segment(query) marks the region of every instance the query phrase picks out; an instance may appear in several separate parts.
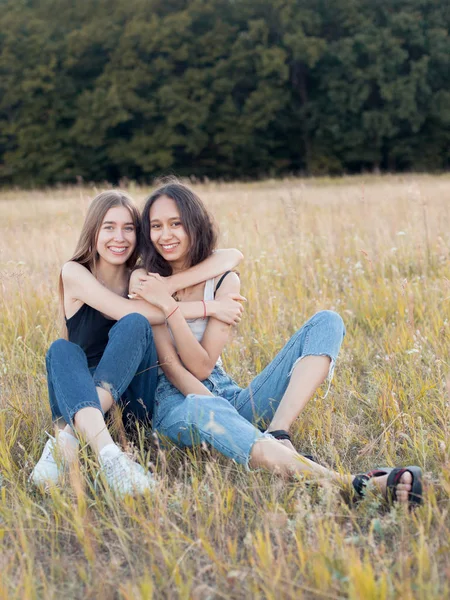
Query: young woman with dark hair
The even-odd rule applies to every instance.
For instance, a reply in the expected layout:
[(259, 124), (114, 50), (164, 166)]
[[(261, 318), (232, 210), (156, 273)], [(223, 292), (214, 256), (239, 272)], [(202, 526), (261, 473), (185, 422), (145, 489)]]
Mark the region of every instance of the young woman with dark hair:
[[(104, 415), (114, 403), (121, 403), (125, 420), (136, 420), (147, 422), (151, 419), (157, 379), (157, 358), (150, 325), (161, 324), (169, 314), (147, 302), (128, 299), (129, 278), (139, 255), (138, 241), (140, 234), (141, 218), (131, 199), (122, 191), (108, 191), (100, 194), (92, 201), (73, 257), (63, 266), (60, 277), (60, 302), (65, 321), (66, 339), (59, 339), (51, 345), (46, 358), (49, 396), (53, 419), (57, 426), (56, 437), (48, 440), (43, 453), (31, 475), (31, 480), (37, 485), (58, 483), (71, 462), (76, 459), (79, 443), (74, 430), (84, 438), (97, 455), (107, 481), (113, 490), (121, 494), (144, 492), (153, 486), (152, 478), (140, 465), (129, 459), (113, 441), (105, 423)], [(226, 267), (233, 268), (243, 256), (236, 250), (227, 250), (211, 255), (192, 269), (166, 278), (163, 285), (169, 295), (181, 289), (215, 275)], [(227, 297), (224, 301), (185, 303), (179, 308), (184, 317), (193, 318), (208, 314), (228, 324), (239, 322), (242, 309), (241, 304)]]
[[(229, 335), (229, 326), (206, 316), (187, 323), (179, 309), (185, 301), (218, 299), (241, 292), (238, 275), (231, 272), (186, 289), (178, 294), (181, 301), (178, 305), (164, 287), (162, 275), (181, 273), (212, 252), (216, 238), (212, 220), (198, 197), (182, 184), (172, 183), (160, 188), (148, 198), (143, 211), (143, 260), (145, 271), (135, 273), (131, 282), (131, 292), (157, 306), (167, 315), (166, 324), (153, 327), (160, 365), (153, 420), (154, 429), (181, 447), (206, 442), (230, 458), (251, 468), (263, 467), (285, 475), (298, 474), (331, 480), (341, 484), (352, 483), (356, 494), (362, 495), (369, 480), (387, 497), (403, 503), (419, 503), (421, 499), (421, 473), (418, 467), (395, 469), (379, 469), (356, 476), (344, 475), (332, 471), (298, 454), (290, 442), (289, 429), (317, 388), (332, 373), (345, 331), (341, 317), (333, 311), (321, 311), (304, 324), (272, 361), (246, 389), (241, 389), (223, 370), (220, 355)], [(254, 425), (269, 424), (264, 432)], [(160, 274), (146, 275), (146, 270)]]

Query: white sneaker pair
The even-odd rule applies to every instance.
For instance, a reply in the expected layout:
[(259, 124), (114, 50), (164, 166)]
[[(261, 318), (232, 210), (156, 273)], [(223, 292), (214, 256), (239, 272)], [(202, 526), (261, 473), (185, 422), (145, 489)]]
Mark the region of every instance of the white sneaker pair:
[[(152, 475), (144, 470), (142, 466), (132, 460), (114, 444), (110, 444), (101, 450), (99, 454), (99, 460), (101, 468), (99, 475), (103, 473), (108, 484), (114, 493), (122, 496), (129, 495), (142, 494), (146, 491), (154, 490), (156, 483)], [(68, 433), (63, 431), (58, 434), (57, 440), (52, 435), (45, 445), (42, 455), (32, 472), (29, 480), (37, 486), (50, 486), (59, 484), (70, 467), (70, 461), (65, 457), (64, 447), (70, 446), (73, 455), (79, 446), (78, 440)]]

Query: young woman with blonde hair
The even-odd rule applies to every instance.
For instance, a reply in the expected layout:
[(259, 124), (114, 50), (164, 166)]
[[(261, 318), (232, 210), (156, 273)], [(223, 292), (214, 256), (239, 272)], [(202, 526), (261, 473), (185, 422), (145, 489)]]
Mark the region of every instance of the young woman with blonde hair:
[[(60, 276), (60, 295), (67, 331), (67, 339), (59, 339), (51, 345), (46, 358), (50, 406), (57, 429), (55, 438), (48, 439), (43, 453), (31, 475), (31, 480), (38, 485), (57, 484), (72, 461), (76, 459), (79, 443), (74, 431), (88, 443), (97, 455), (108, 484), (119, 494), (140, 493), (153, 487), (152, 476), (124, 453), (113, 441), (105, 423), (104, 416), (114, 403), (122, 404), (125, 421), (136, 420), (147, 422), (151, 419), (157, 378), (157, 358), (150, 325), (164, 323), (168, 313), (146, 302), (127, 298), (130, 274), (139, 256), (140, 214), (129, 197), (120, 190), (102, 192), (95, 197), (89, 208), (74, 255), (63, 267)], [(216, 253), (192, 269), (165, 279), (162, 284), (168, 295), (216, 275), (224, 269), (235, 267), (242, 257), (238, 250), (225, 250)], [(235, 294), (214, 302), (207, 303), (196, 301), (182, 304), (181, 309), (184, 318), (194, 318), (209, 314), (228, 324), (239, 323), (242, 310), (239, 294)]]

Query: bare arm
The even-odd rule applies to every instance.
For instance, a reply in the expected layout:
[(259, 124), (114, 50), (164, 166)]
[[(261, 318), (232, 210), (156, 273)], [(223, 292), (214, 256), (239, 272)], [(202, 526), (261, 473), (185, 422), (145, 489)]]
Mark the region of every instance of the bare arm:
[[(177, 303), (171, 296), (171, 292), (168, 279), (155, 274), (148, 274), (142, 269), (138, 269), (132, 273), (129, 286), (130, 298), (141, 300), (144, 299), (149, 303), (160, 308), (166, 317), (170, 315), (177, 307)], [(178, 307), (185, 319), (189, 319), (204, 318), (206, 309), (206, 317), (213, 317), (229, 325), (236, 323), (236, 318), (242, 311), (241, 306), (235, 301), (246, 301), (243, 297), (238, 294), (223, 296), (219, 299), (205, 302), (201, 301), (189, 302), (182, 302), (178, 303)]]
[[(200, 381), (206, 379), (211, 373), (229, 337), (230, 326), (214, 318), (210, 319), (204, 335), (202, 341), (198, 342), (179, 310), (177, 310), (169, 317), (169, 324), (181, 359), (186, 368)], [(239, 294), (240, 288), (240, 279), (235, 273), (229, 273), (225, 279), (217, 294), (218, 298), (233, 294)]]
[(139, 313), (146, 317), (151, 324), (159, 324), (164, 322), (165, 316), (161, 309), (151, 305), (142, 300), (138, 301), (132, 301), (122, 297), (103, 286), (99, 282), (89, 270), (83, 266), (75, 262), (68, 262), (63, 267), (62, 272), (65, 306), (72, 301), (78, 301), (86, 304), (115, 320), (117, 320), (131, 313)]
[[(118, 320), (131, 313), (138, 313), (146, 317), (151, 325), (163, 324), (167, 316), (161, 308), (142, 299), (138, 300), (129, 300), (118, 295), (100, 284), (90, 271), (83, 266), (75, 262), (68, 262), (63, 266), (62, 273), (65, 300), (79, 301), (90, 306), (113, 319)], [(195, 302), (183, 303), (182, 311), (186, 318), (198, 318), (204, 315), (204, 307), (202, 301)], [(220, 309), (220, 302), (211, 302), (207, 308), (207, 315), (216, 314)]]
[(238, 249), (218, 249), (209, 257), (202, 262), (184, 271), (168, 277), (171, 295), (177, 291), (187, 288), (207, 280), (214, 278), (227, 271), (233, 270), (243, 259), (243, 255)]
[(193, 394), (212, 396), (212, 393), (191, 373), (183, 366), (174, 347), (168, 330), (166, 325), (153, 326), (153, 334), (160, 365), (168, 380), (184, 395)]

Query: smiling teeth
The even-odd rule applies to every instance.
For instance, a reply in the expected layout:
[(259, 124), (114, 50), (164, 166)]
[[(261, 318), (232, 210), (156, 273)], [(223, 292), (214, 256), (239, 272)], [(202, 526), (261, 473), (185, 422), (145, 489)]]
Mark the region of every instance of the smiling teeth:
[(177, 246), (178, 244), (176, 243), (174, 244), (167, 245), (163, 245), (161, 246), (165, 249), (171, 249)]
[(112, 252), (117, 253), (123, 253), (128, 249), (124, 247), (124, 248), (111, 247), (109, 248)]

